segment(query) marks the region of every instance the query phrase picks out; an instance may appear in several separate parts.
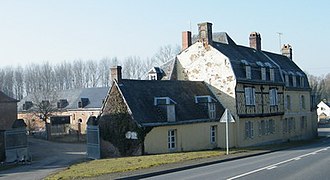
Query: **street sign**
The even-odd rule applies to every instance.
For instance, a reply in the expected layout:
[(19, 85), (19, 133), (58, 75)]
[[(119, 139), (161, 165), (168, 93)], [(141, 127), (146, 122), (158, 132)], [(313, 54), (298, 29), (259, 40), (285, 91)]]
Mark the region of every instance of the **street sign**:
[(229, 122), (235, 122), (234, 118), (233, 117), (228, 109), (225, 109), (225, 111), (222, 116), (220, 120), (221, 123), (226, 123), (226, 153), (228, 156), (229, 152), (229, 130), (228, 126)]

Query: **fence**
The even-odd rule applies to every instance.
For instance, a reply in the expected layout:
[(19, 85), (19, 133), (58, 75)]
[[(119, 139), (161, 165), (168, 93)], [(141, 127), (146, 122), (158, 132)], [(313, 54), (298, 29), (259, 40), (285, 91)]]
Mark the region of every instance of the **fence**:
[(5, 146), (6, 162), (25, 161), (30, 158), (28, 150), (27, 132), (25, 128), (18, 128), (14, 129), (5, 131)]

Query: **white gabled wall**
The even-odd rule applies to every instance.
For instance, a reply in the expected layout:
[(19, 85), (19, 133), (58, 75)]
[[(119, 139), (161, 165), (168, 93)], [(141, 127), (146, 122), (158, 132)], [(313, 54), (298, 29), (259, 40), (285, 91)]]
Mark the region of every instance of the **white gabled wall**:
[(204, 81), (206, 82), (222, 104), (231, 111), (232, 114), (236, 115), (236, 107), (235, 94), (236, 78), (229, 60), (229, 58), (224, 55), (216, 49), (211, 46), (205, 48), (201, 42), (197, 42), (185, 50), (177, 56), (178, 61), (177, 68), (177, 76), (178, 80)]

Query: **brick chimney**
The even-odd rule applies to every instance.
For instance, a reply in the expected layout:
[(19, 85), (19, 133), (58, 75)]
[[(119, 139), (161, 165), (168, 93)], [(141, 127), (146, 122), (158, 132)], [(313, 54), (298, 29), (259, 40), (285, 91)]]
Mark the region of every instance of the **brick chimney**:
[(212, 23), (206, 22), (198, 24), (199, 34), (199, 41), (203, 43), (204, 47), (208, 47), (206, 46), (211, 45), (213, 44), (212, 33)]
[(115, 79), (118, 83), (121, 82), (122, 78), (122, 71), (121, 73), (122, 68), (121, 66), (117, 66), (115, 67), (111, 67), (110, 70), (111, 77), (112, 83)]
[(281, 50), (282, 55), (286, 56), (290, 59), (293, 60), (292, 48), (290, 44), (284, 44)]
[(182, 33), (182, 51), (186, 49), (190, 46), (192, 45), (192, 41), (191, 32), (189, 31), (185, 31), (183, 32)]
[(259, 51), (261, 51), (261, 35), (257, 32), (252, 32), (250, 35), (249, 39), (250, 43), (250, 47), (255, 49)]

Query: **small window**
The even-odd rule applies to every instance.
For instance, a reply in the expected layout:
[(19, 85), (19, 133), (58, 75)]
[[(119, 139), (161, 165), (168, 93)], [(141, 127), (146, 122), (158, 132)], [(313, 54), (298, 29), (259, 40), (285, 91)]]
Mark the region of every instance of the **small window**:
[(305, 86), (305, 81), (304, 77), (300, 77), (300, 86), (303, 87)]
[(255, 88), (249, 87), (245, 87), (245, 104), (248, 105), (255, 105)]
[(286, 101), (285, 105), (286, 103), (286, 108), (287, 110), (291, 110), (291, 99), (290, 95), (288, 95), (287, 94), (286, 99), (285, 103)]
[(288, 131), (291, 132), (295, 131), (296, 127), (295, 122), (295, 120), (292, 116), (290, 119), (289, 117), (288, 126)]
[(277, 89), (276, 88), (272, 88), (272, 90), (271, 88), (269, 92), (270, 106), (274, 106), (278, 105), (278, 98)]
[(247, 79), (251, 79), (251, 66), (245, 66), (246, 72), (246, 77)]
[(286, 74), (285, 77), (285, 82), (286, 86), (289, 86), (289, 75)]
[(296, 83), (297, 85), (296, 80), (296, 76), (294, 75), (292, 75), (292, 86), (295, 87), (297, 86)]
[(172, 150), (175, 149), (176, 149), (176, 130), (169, 130), (168, 133), (168, 149)]
[(305, 116), (301, 116), (301, 120), (300, 127), (302, 130), (305, 129), (307, 129), (307, 117)]
[(157, 80), (157, 75), (155, 74), (149, 74), (149, 80)]
[(300, 98), (300, 106), (301, 110), (305, 110), (306, 108), (305, 100), (305, 96), (303, 95), (301, 95)]
[(210, 131), (210, 140), (211, 144), (217, 143), (216, 142), (217, 130), (217, 126), (215, 125), (213, 126), (211, 126)]
[(269, 69), (270, 73), (270, 80), (273, 81), (275, 80), (274, 69), (272, 68)]
[(266, 80), (266, 68), (262, 67), (261, 70), (261, 78), (262, 80)]
[(251, 138), (253, 138), (254, 131), (253, 128), (253, 122), (249, 121), (246, 121), (245, 124), (245, 137), (246, 139)]
[(170, 98), (168, 97), (154, 97), (154, 104), (155, 106), (160, 105), (165, 105), (176, 104), (176, 102)]
[(209, 114), (209, 118), (212, 119), (216, 119), (216, 108), (215, 103), (209, 103), (208, 106)]
[(282, 122), (282, 127), (283, 133), (287, 133), (288, 131), (288, 120), (286, 117)]

